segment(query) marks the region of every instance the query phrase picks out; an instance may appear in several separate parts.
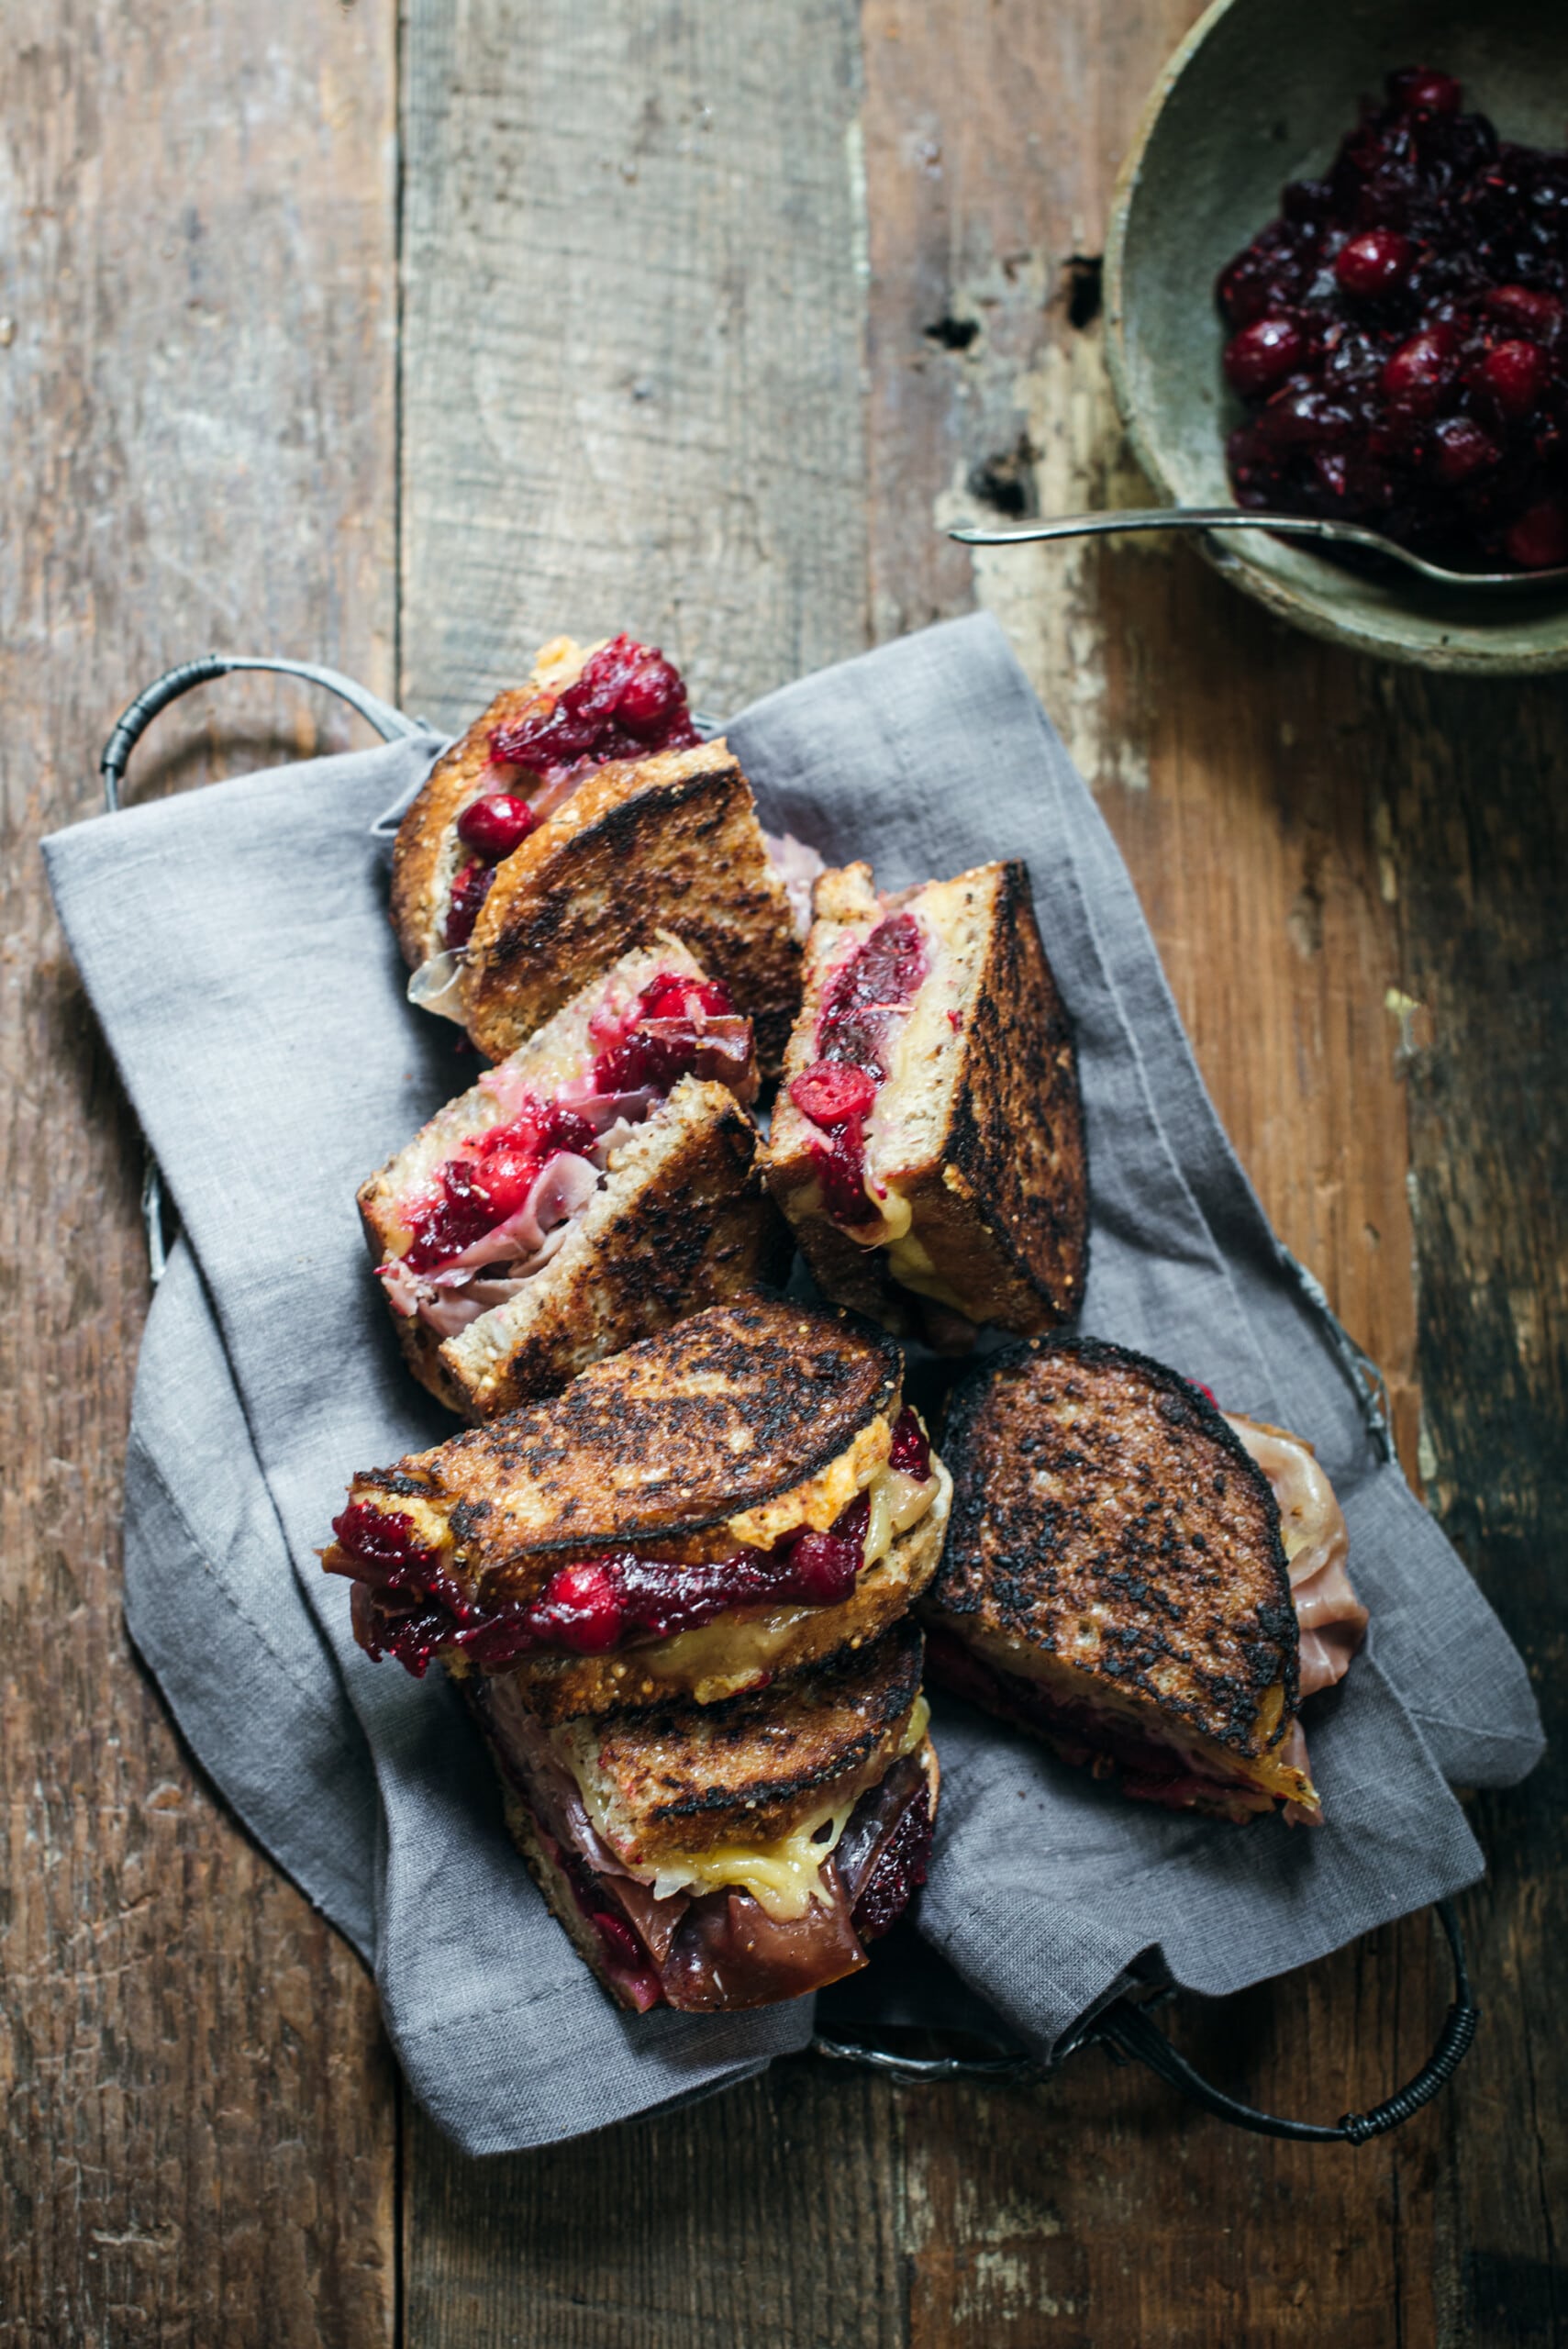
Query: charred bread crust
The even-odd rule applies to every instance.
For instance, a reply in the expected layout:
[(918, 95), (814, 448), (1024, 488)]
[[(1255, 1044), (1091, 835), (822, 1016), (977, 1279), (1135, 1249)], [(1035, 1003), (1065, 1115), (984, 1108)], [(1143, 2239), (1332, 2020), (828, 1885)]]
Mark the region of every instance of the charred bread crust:
[[(774, 1655), (771, 1673), (757, 1685), (779, 1691), (796, 1675), (872, 1644), (906, 1613), (933, 1579), (940, 1558), (947, 1516), (933, 1509), (895, 1539), (883, 1564), (895, 1569), (887, 1575), (868, 1567), (851, 1597), (838, 1606), (808, 1609), (785, 1647)], [(694, 1690), (678, 1680), (656, 1681), (639, 1675), (641, 1650), (602, 1656), (541, 1656), (526, 1660), (513, 1670), (528, 1707), (548, 1726), (578, 1716), (642, 1709), (695, 1698)]]
[[(964, 1024), (951, 1048), (957, 1064), (946, 1124), (923, 1163), (902, 1172), (895, 1186), (911, 1209), (912, 1228), (936, 1275), (961, 1298), (968, 1319), (1032, 1335), (1076, 1316), (1089, 1263), (1087, 1155), (1072, 1029), (1040, 941), (1026, 866), (1016, 858), (958, 878), (991, 884), (985, 950), (970, 994)], [(764, 1153), (765, 1172), (823, 1293), (906, 1337), (927, 1333), (922, 1300), (895, 1279), (883, 1246), (862, 1246), (820, 1209), (802, 1211), (794, 1203), (812, 1180), (812, 1134), (805, 1119), (775, 1117), (775, 1141)], [(853, 865), (822, 877), (814, 897), (817, 918), (836, 923), (864, 921), (877, 911), (868, 867)], [(801, 1072), (810, 1058), (822, 983), (839, 950), (837, 938), (811, 952), (806, 1001), (786, 1058), (786, 1079)]]
[[(941, 1445), (955, 1487), (944, 1559), (919, 1608), (924, 1619), (966, 1642), (978, 1634), (999, 1634), (1018, 1650), (1034, 1648), (1186, 1721), (1193, 1730), (1251, 1759), (1283, 1741), (1299, 1703), (1299, 1637), (1276, 1501), (1267, 1479), (1214, 1404), (1168, 1366), (1105, 1341), (1063, 1331), (1011, 1345), (962, 1374), (951, 1393)], [(1067, 1500), (1043, 1496), (1040, 1485), (1056, 1464), (1067, 1478), (1095, 1468), (1092, 1429), (1077, 1419), (1057, 1463), (1050, 1455), (1058, 1402), (1084, 1403), (1101, 1373), (1123, 1378), (1149, 1393), (1160, 1425), (1140, 1431), (1134, 1475), (1145, 1497), (1139, 1508), (1088, 1509), (1088, 1496)], [(1064, 1633), (1093, 1606), (1115, 1626), (1115, 1669), (1087, 1665)], [(1284, 1711), (1266, 1735), (1259, 1720), (1263, 1698), (1283, 1684)], [(1063, 1373), (1061, 1392), (1037, 1396), (1030, 1381)], [(1201, 1481), (1190, 1451), (1195, 1439), (1208, 1453)], [(1129, 1467), (1124, 1453), (1116, 1471), (1125, 1492)], [(1211, 1563), (1218, 1540), (1228, 1540), (1227, 1555)]]
[(603, 1719), (594, 1748), (600, 1772), (617, 1788), (617, 1813), (635, 1825), (640, 1854), (647, 1861), (734, 1842), (764, 1845), (783, 1838), (817, 1801), (860, 1775), (864, 1785), (875, 1784), (890, 1766), (920, 1690), (924, 1637), (907, 1616), (873, 1644), (821, 1664), (779, 1685), (704, 1708), (684, 1701)]
[(1026, 865), (1016, 858), (1004, 862), (988, 953), (961, 1041), (963, 1068), (939, 1158), (903, 1191), (923, 1244), (936, 1269), (962, 1289), (971, 1319), (1030, 1335), (1076, 1316), (1083, 1298), (1088, 1263), (1088, 1190), (1086, 1146), (1072, 1030), (1040, 937)]
[(443, 884), (450, 829), (490, 763), (490, 740), (497, 727), (515, 725), (541, 696), (541, 687), (532, 684), (501, 692), (476, 721), (439, 757), (400, 824), (394, 849), (390, 918), (406, 963), (416, 968), (441, 948), (449, 890)]
[(754, 1023), (759, 1062), (775, 1072), (799, 1001), (801, 953), (783, 882), (768, 858), (749, 784), (721, 737), (702, 746), (600, 768), (498, 866), (471, 940), (463, 989), (466, 1025), (474, 1042), (492, 1059), (503, 1058), (605, 964), (664, 929), (682, 938)]
[(425, 1383), (472, 1421), (482, 1421), (556, 1394), (589, 1366), (695, 1313), (779, 1282), (787, 1270), (790, 1237), (755, 1168), (756, 1129), (723, 1085), (687, 1077), (617, 1154), (617, 1163), (556, 1259), (534, 1277), (519, 1303), (539, 1285), (535, 1307), (511, 1352), (487, 1360), (472, 1330), (439, 1343), (419, 1324), (432, 1374)]
[[(895, 1419), (902, 1394), (903, 1355), (884, 1332), (842, 1313), (759, 1297), (708, 1309), (588, 1369), (559, 1396), (459, 1434), (437, 1448), (354, 1477), (352, 1489), (450, 1504), (447, 1522), (475, 1562), (480, 1592), (495, 1575), (512, 1597), (526, 1600), (564, 1560), (617, 1542), (670, 1542), (708, 1534), (818, 1475), (879, 1419)], [(522, 1540), (495, 1505), (509, 1488), (527, 1484), (550, 1530), (535, 1540)], [(657, 1459), (661, 1474), (628, 1484), (620, 1471), (642, 1452)]]

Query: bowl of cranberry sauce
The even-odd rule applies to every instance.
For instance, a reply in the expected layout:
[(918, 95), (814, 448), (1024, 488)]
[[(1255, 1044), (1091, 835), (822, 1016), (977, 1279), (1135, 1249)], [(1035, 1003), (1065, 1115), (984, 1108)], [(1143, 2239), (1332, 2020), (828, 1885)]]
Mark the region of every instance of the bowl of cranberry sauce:
[[(1108, 353), (1118, 406), (1139, 459), (1160, 493), (1179, 506), (1229, 505), (1361, 522), (1449, 569), (1526, 573), (1568, 562), (1568, 6), (1464, 0), (1218, 0), (1167, 66), (1119, 180), (1106, 258)], [(1515, 673), (1568, 666), (1568, 597), (1560, 587), (1503, 599), (1424, 583), (1394, 564), (1253, 532), (1217, 533), (1198, 542), (1218, 569), (1283, 618), (1362, 651), (1452, 671)]]

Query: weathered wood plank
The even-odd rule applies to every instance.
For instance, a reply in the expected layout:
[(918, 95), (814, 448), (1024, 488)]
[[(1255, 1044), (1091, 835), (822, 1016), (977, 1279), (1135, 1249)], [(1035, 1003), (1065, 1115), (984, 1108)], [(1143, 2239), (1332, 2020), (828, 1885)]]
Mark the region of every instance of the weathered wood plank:
[(1568, 1412), (1568, 965), (1562, 918), (1568, 819), (1560, 781), (1568, 740), (1568, 695), (1556, 685), (1474, 689), (1405, 675), (1388, 680), (1383, 702), (1389, 722), (1375, 775), (1374, 812), (1396, 875), (1411, 1116), (1425, 1472), (1433, 1506), (1529, 1659), (1551, 1743), (1546, 1761), (1521, 1790), (1476, 1801), (1476, 1828), (1491, 1858), (1491, 1879), (1464, 1906), (1489, 2019), (1485, 2055), (1455, 2083), (1454, 2167), (1442, 2273), (1453, 2338), (1499, 2345), (1548, 2343), (1568, 2331), (1568, 2274), (1562, 2249), (1562, 2213), (1568, 2207), (1568, 2137), (1562, 2126), (1566, 2033), (1556, 1987), (1568, 1928), (1562, 1564), (1568, 1546), (1562, 1467)]
[[(37, 834), (95, 808), (96, 751), (120, 703), (162, 666), (211, 645), (315, 653), (390, 685), (393, 438), (393, 51), (384, 16), (283, 4), (261, 19), (226, 10), (22, 2), (9, 13), (0, 163), (0, 393), (8, 459), (0, 497), (6, 569), (3, 678), (5, 1088), (0, 1253), (5, 1276), (0, 1736), (7, 1804), (0, 1930), (0, 2065), (8, 2123), (0, 2221), (0, 2342), (368, 2344), (389, 2338), (393, 2308), (393, 2095), (371, 1990), (357, 1963), (215, 1802), (126, 1646), (118, 1594), (119, 1473), (147, 1275), (136, 1208), (141, 1154), (47, 906)], [(167, 720), (135, 777), (142, 790), (201, 780), (220, 731), (225, 766), (346, 740), (339, 719), (265, 685)]]
[[(522, 40), (511, 9), (415, 0), (406, 50), (407, 294), (405, 328), (406, 703), (447, 718), (469, 715), (547, 634), (629, 627), (665, 643), (706, 706), (722, 710), (785, 678), (862, 649), (867, 635), (856, 11), (837, 0), (790, 7), (534, 9)], [(895, 2186), (885, 2102), (795, 2066), (730, 2099), (546, 2155), (476, 2165), (412, 2119), (406, 2183), (407, 2330), (421, 2343), (674, 2343), (694, 2341), (895, 2343), (902, 2334), (889, 2203)]]
[[(906, 9), (892, 0), (865, 13), (872, 322), (873, 571), (882, 632), (985, 601), (1001, 616), (1101, 800), (1132, 867), (1207, 1077), (1273, 1220), (1391, 1376), (1403, 1456), (1416, 1469), (1418, 1421), (1404, 1073), (1418, 945), (1398, 908), (1406, 861), (1459, 888), (1435, 783), (1400, 832), (1396, 778), (1439, 738), (1462, 829), (1485, 803), (1491, 697), (1456, 687), (1437, 719), (1418, 696), (1262, 619), (1186, 553), (1086, 549), (982, 556), (973, 574), (931, 528), (959, 512), (1132, 502), (1098, 347), (1093, 285), (1113, 163), (1162, 56), (1195, 10)], [(915, 2251), (914, 2338), (933, 2341), (1177, 2340), (1455, 2339), (1459, 2310), (1484, 2331), (1516, 2280), (1532, 2325), (1550, 2302), (1543, 2224), (1538, 2143), (1475, 2130), (1463, 2097), (1359, 2158), (1246, 2142), (1179, 2117), (1161, 2093), (1094, 2079), (1092, 2056), (1058, 2087), (1073, 2161), (1035, 2203), (1051, 2221), (1005, 2238), (1009, 2181), (978, 2130), (929, 2105), (907, 2120), (911, 2167), (940, 2220)], [(1447, 1994), (1428, 1929), (1412, 1922), (1304, 1978), (1184, 2026), (1218, 2072), (1273, 2108), (1329, 2114), (1381, 2093), (1418, 2060)], [(1460, 1141), (1469, 1254), (1435, 1215), (1422, 1243), (1467, 1299), (1518, 1201), (1513, 1297), (1492, 1276), (1493, 1342), (1545, 1349), (1541, 1205), (1551, 1155), (1521, 1107), (1501, 1151)], [(1520, 1846), (1545, 1791), (1485, 1808), (1507, 1820), (1487, 1908), (1509, 1909), (1488, 1939), (1509, 1982), (1535, 1941)], [(1538, 2011), (1528, 2059), (1513, 2036), (1494, 2076), (1520, 2099), (1558, 2092), (1548, 2020)], [(1543, 952), (1549, 895), (1530, 898), (1510, 864), (1512, 937)], [(1521, 767), (1540, 773), (1563, 712), (1545, 688)], [(1502, 1060), (1539, 1097), (1543, 1013)], [(1420, 1360), (1456, 1388), (1452, 1302)], [(1466, 1063), (1473, 1120), (1498, 1040), (1490, 1036)], [(1012, 2177), (1038, 2151), (1023, 2130), (1004, 2133)], [(1446, 1162), (1435, 1130), (1417, 1152), (1440, 1189)], [(1418, 958), (1429, 969), (1451, 926), (1431, 920)], [(1538, 874), (1561, 872), (1561, 843), (1540, 839)], [(1473, 2249), (1472, 2206), (1486, 2209), (1488, 2251)], [(1534, 1412), (1560, 1398), (1537, 1369)], [(1492, 1464), (1517, 1509), (1540, 1508), (1508, 1481)], [(1118, 2126), (1129, 2093), (1141, 2125)]]
[(722, 713), (767, 687), (862, 647), (866, 634), (855, 12), (847, 0), (808, 0), (784, 10), (750, 0), (723, 7), (539, 5), (522, 17), (504, 0), (413, 0), (406, 34), (406, 346), (404, 365), (405, 666), (408, 704), (450, 721), (468, 718), (548, 635), (627, 627), (658, 641), (687, 669), (701, 704)]

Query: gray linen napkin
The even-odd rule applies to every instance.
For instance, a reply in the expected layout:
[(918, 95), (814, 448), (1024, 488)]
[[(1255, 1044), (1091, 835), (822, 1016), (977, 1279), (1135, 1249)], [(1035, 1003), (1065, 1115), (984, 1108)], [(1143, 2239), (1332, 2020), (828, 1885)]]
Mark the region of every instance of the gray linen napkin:
[[(361, 1251), (353, 1186), (473, 1074), (444, 1028), (405, 1007), (373, 820), (415, 787), (437, 745), (431, 738), (244, 779), (73, 828), (45, 844), (61, 919), (184, 1229), (152, 1306), (137, 1386), (127, 1478), (127, 1607), (130, 1627), (197, 1754), (268, 1849), (375, 1965), (389, 2031), (417, 2095), (471, 2152), (548, 2143), (740, 2078), (809, 2034), (810, 2001), (744, 2018), (617, 2017), (606, 2008), (506, 1844), (486, 1768), (448, 1691), (362, 1659), (348, 1636), (347, 1588), (322, 1577), (315, 1558), (349, 1475), (450, 1430), (406, 1375)], [(1085, 1325), (1172, 1361), (1221, 1397), (1310, 1436), (1342, 1493), (1373, 1632), (1347, 1685), (1309, 1706), (1305, 1725), (1330, 1821), (1322, 1831), (1238, 1830), (1130, 1806), (957, 1703), (937, 1706), (945, 1794), (920, 1931), (1033, 2048), (1050, 2052), (1140, 1958), (1197, 1990), (1225, 1992), (1303, 1962), (1478, 1876), (1482, 1859), (1446, 1783), (1511, 1784), (1538, 1758), (1540, 1731), (1521, 1664), (1462, 1566), (1383, 1453), (1329, 1323), (1274, 1241), (1207, 1098), (1116, 848), (993, 623), (978, 618), (935, 629), (771, 696), (728, 729), (769, 821), (840, 857), (867, 853), (888, 885), (1016, 852), (1029, 863), (1047, 947), (1078, 1030), (1092, 1154), (1095, 1229)]]

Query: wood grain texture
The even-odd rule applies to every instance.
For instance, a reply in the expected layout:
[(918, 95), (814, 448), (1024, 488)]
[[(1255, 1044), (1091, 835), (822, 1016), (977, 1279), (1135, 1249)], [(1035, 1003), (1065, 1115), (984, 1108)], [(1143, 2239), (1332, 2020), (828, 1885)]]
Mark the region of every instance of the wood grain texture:
[(729, 0), (729, 6), (540, 5), (521, 12), (506, 0), (410, 0), (406, 47), (406, 296), (404, 359), (405, 667), (407, 706), (456, 724), (527, 671), (536, 645), (562, 629), (587, 638), (621, 626), (662, 645), (688, 674), (698, 705), (724, 714), (767, 687), (862, 648), (866, 633), (862, 360), (862, 229), (855, 14), (851, 0)]
[[(1132, 869), (1207, 1079), (1273, 1220), (1390, 1376), (1402, 1454), (1411, 1473), (1455, 1473), (1443, 1511), (1517, 1631), (1551, 1622), (1550, 1429), (1562, 1427), (1561, 1073), (1546, 1068), (1564, 982), (1551, 945), (1563, 841), (1542, 800), (1568, 715), (1562, 694), (1429, 693), (1263, 621), (1184, 550), (1075, 548), (964, 557), (930, 529), (962, 512), (1012, 513), (1143, 502), (1126, 464), (1100, 358), (1095, 277), (1114, 159), (1160, 60), (1195, 10), (906, 9), (890, 1), (865, 15), (873, 370), (871, 467), (878, 490), (871, 549), (879, 631), (985, 602), (1001, 617), (1105, 809)], [(1549, 1775), (1527, 1789), (1478, 1806), (1495, 1875), (1469, 1905), (1492, 2028), (1458, 2094), (1385, 2143), (1353, 2156), (1232, 2138), (1133, 2088), (1143, 2125), (1127, 2132), (1086, 2059), (1050, 2089), (1074, 2113), (1070, 2173), (1044, 2225), (984, 2252), (995, 2289), (980, 2292), (980, 2246), (1004, 2181), (975, 2190), (977, 2140), (930, 2107), (908, 2123), (910, 2157), (951, 2220), (916, 2257), (914, 2337), (958, 2342), (1554, 2340), (1564, 2303), (1551, 2214), (1562, 2207), (1562, 2043), (1533, 1986), (1555, 1914), (1561, 1857)], [(1329, 2115), (1384, 2092), (1418, 2060), (1448, 1995), (1430, 1929), (1413, 1920), (1300, 1978), (1176, 2025), (1210, 2072), (1271, 2109)], [(1420, 1441), (1420, 1375), (1443, 1385), (1443, 1419)], [(1498, 749), (1509, 759), (1515, 814), (1496, 812)], [(1432, 996), (1447, 996), (1446, 1050), (1434, 1042)], [(1418, 1354), (1411, 1250), (1418, 1243), (1423, 1324)], [(1416, 1229), (1406, 1187), (1414, 1140)]]
[[(1550, 2344), (1564, 2335), (1562, 2031), (1551, 1994), (1563, 1928), (1562, 1766), (1473, 1809), (1494, 1872), (1465, 1906), (1486, 2024), (1456, 2089), (1396, 2136), (1354, 2153), (1243, 2140), (1092, 2050), (1035, 2090), (899, 2090), (794, 2061), (728, 2097), (545, 2154), (465, 2162), (395, 2092), (360, 1968), (212, 1801), (125, 1647), (117, 1591), (119, 1463), (145, 1276), (133, 1210), (140, 1152), (46, 910), (33, 839), (95, 804), (90, 760), (117, 707), (146, 675), (208, 642), (317, 654), (388, 690), (395, 669), (394, 483), (402, 484), (405, 706), (463, 718), (560, 627), (661, 637), (716, 709), (878, 638), (984, 602), (1000, 615), (1124, 846), (1211, 1089), (1273, 1219), (1392, 1376), (1402, 1447), (1560, 1709), (1564, 1270), (1562, 894), (1566, 697), (1380, 673), (1277, 628), (1182, 551), (1099, 547), (971, 558), (939, 534), (949, 517), (1134, 498), (1103, 374), (1095, 275), (1114, 164), (1192, 1), (803, 0), (796, 6), (407, 0), (405, 61), (403, 442), (395, 453), (391, 6), (230, 12), (21, 0), (0, 118), (0, 410), (7, 426), (6, 594), (4, 1274), (7, 1297), (0, 1647), (7, 1840), (0, 1908), (0, 2066), (10, 2123), (0, 2230), (0, 2343), (501, 2343), (658, 2349), (695, 2342), (914, 2349)], [(1169, 2021), (1203, 2068), (1264, 2105), (1329, 2117), (1382, 2095), (1424, 2054), (1449, 1994), (1440, 1945), (1418, 1919), (1286, 1982)], [(342, 718), (261, 683), (173, 712), (135, 772), (144, 792), (349, 739)]]
[(1563, 1040), (1568, 1031), (1568, 952), (1562, 912), (1568, 818), (1559, 783), (1568, 729), (1568, 694), (1549, 685), (1465, 692), (1444, 680), (1387, 678), (1379, 697), (1387, 722), (1375, 774), (1374, 815), (1396, 878), (1405, 1043), (1410, 1098), (1425, 1472), (1431, 1503), (1528, 1659), (1551, 1742), (1546, 1761), (1520, 1790), (1477, 1800), (1475, 1824), (1491, 1862), (1490, 1878), (1465, 1904), (1466, 1923), (1494, 2020), (1485, 2058), (1456, 2082), (1442, 2283), (1455, 2338), (1520, 2349), (1561, 2341), (1568, 2332), (1568, 2132), (1564, 2128), (1564, 2028), (1556, 1992), (1568, 1923), (1562, 1559), (1568, 1554), (1568, 1511), (1562, 1473), (1568, 1410), (1568, 1107)]
[[(384, 22), (284, 0), (261, 22), (228, 9), (23, 3), (9, 12), (0, 155), (0, 395), (8, 460), (0, 495), (6, 562), (0, 800), (4, 814), (4, 1333), (0, 1739), (7, 1807), (0, 1921), (0, 2070), (8, 2124), (0, 2208), (0, 2343), (14, 2344), (372, 2343), (387, 2339), (393, 2317), (393, 2094), (371, 1989), (354, 1959), (216, 1804), (125, 1642), (118, 1586), (120, 1474), (147, 1273), (136, 1207), (141, 1152), (48, 907), (37, 835), (95, 808), (95, 757), (118, 707), (157, 671), (209, 645), (317, 653), (385, 686), (390, 682), (394, 277), (391, 44)], [(346, 740), (340, 721), (265, 685), (172, 716), (132, 774), (141, 791)]]

